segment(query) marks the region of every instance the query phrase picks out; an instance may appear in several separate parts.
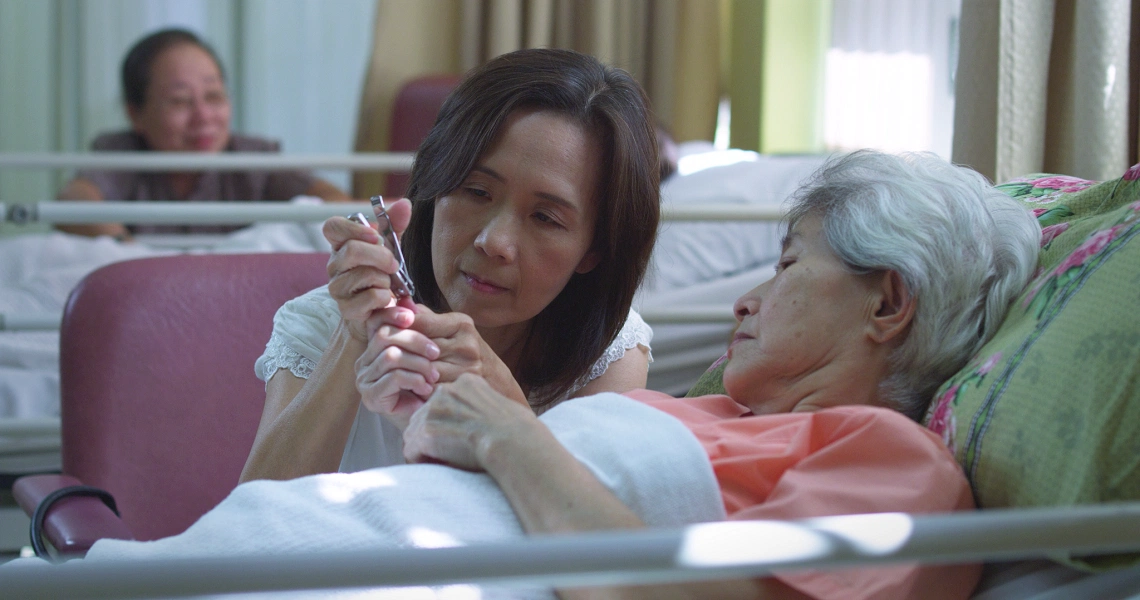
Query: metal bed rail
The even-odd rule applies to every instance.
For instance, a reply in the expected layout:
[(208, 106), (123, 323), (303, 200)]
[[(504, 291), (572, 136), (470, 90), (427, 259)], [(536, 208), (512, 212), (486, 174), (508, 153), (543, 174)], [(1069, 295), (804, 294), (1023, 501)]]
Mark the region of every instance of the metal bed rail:
[(20, 438), (44, 436), (59, 436), (61, 423), (59, 417), (36, 417), (19, 419), (0, 418), (0, 437), (11, 438)]
[[(316, 204), (220, 202), (60, 201), (0, 202), (0, 211), (6, 221), (16, 224), (40, 223), (51, 224), (83, 224), (109, 222), (119, 222), (135, 224), (245, 224), (270, 221), (283, 222), (311, 222), (364, 209), (372, 210), (367, 202), (334, 203)], [(702, 221), (779, 221), (785, 212), (777, 207), (736, 204), (703, 204), (696, 206), (666, 206), (662, 208), (661, 220), (666, 222), (679, 221), (691, 222)]]
[[(645, 321), (651, 324), (721, 324), (735, 322), (731, 305), (693, 305), (685, 307), (659, 308), (642, 308), (639, 313)], [(56, 331), (60, 328), (62, 315), (57, 313), (41, 312), (22, 312), (20, 313), (0, 313), (0, 332), (33, 331)]]
[(412, 153), (297, 154), (246, 152), (201, 153), (191, 152), (104, 152), (62, 153), (0, 153), (0, 169), (73, 169), (159, 171), (209, 170), (224, 171), (311, 169), (340, 169), (358, 171), (386, 171), (405, 172), (410, 170), (414, 157)]
[[(952, 563), (1050, 558), (1062, 554), (1101, 554), (1140, 550), (1140, 502), (1123, 504), (1029, 509), (998, 509), (937, 515), (877, 514), (828, 517), (797, 521), (749, 521), (696, 524), (685, 528), (536, 536), (517, 541), (435, 549), (378, 549), (367, 552), (328, 552), (287, 555), (92, 562), (77, 561), (58, 568), (0, 569), (0, 587), (14, 598), (147, 598), (247, 592), (463, 584), (569, 587), (645, 584), (762, 576), (778, 571), (879, 566), (898, 562)], [(1140, 579), (1135, 568), (1125, 574)]]

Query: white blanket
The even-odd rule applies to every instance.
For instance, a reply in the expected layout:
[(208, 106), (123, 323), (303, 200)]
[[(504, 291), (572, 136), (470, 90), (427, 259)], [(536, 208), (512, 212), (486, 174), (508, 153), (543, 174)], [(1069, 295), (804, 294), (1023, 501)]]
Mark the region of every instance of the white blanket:
[[(517, 539), (525, 535), (506, 499), (490, 476), (437, 465), (403, 465), (348, 474), (317, 475), (286, 482), (257, 481), (238, 486), (231, 495), (182, 534), (151, 542), (99, 541), (82, 563), (153, 558), (238, 556), (380, 548), (452, 546)], [(688, 429), (672, 416), (617, 394), (608, 393), (566, 402), (540, 417), (562, 444), (650, 526), (665, 527), (725, 518), (720, 491), (704, 450)], [(481, 589), (482, 597), (551, 597), (549, 590)], [(457, 586), (448, 586), (445, 595), (452, 598)], [(402, 598), (410, 591), (405, 589), (395, 595)], [(432, 590), (418, 590), (432, 598)]]

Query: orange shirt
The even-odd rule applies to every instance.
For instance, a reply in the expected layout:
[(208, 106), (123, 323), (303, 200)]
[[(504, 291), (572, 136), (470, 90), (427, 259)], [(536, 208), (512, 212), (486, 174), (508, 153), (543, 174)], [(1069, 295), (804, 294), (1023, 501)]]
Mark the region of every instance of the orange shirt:
[[(708, 454), (722, 494), (729, 519), (794, 519), (834, 515), (886, 512), (929, 513), (974, 509), (969, 483), (952, 456), (937, 436), (899, 413), (887, 409), (855, 405), (810, 412), (757, 416), (725, 395), (678, 399), (657, 392), (639, 390), (625, 394), (678, 418), (693, 432)], [(968, 598), (981, 574), (979, 565), (949, 565), (925, 566), (912, 564), (889, 567), (782, 573), (774, 575), (788, 585), (816, 598)]]

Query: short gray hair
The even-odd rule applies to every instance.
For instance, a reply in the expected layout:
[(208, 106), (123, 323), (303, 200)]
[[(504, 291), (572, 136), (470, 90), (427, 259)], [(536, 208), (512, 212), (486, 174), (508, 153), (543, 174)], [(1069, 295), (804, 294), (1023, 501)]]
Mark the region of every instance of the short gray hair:
[(997, 330), (1014, 298), (1023, 290), (1035, 269), (1040, 239), (1040, 227), (1029, 211), (1001, 192), (974, 170), (951, 164), (930, 153), (892, 155), (864, 149), (829, 161), (795, 194), (786, 222), (789, 230), (806, 216), (819, 216), (828, 245), (854, 273), (895, 270), (916, 301), (916, 310), (906, 338), (891, 356), (890, 374), (881, 385), (880, 396), (888, 405), (918, 421), (924, 413), (937, 387), (961, 368)]

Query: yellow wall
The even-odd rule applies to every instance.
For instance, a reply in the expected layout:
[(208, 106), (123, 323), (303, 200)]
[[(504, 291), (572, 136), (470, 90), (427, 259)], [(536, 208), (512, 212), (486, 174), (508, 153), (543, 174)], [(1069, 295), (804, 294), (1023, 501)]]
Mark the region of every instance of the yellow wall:
[(730, 13), (726, 19), (729, 32), (730, 66), (729, 95), (731, 103), (730, 147), (751, 150), (759, 150), (761, 137), (761, 110), (763, 59), (764, 12), (765, 0), (733, 0)]
[(830, 44), (831, 0), (767, 0), (766, 6), (763, 55), (764, 61), (761, 88), (761, 153), (813, 153), (823, 151), (822, 120), (824, 67), (827, 50)]
[(732, 110), (730, 141), (731, 147), (755, 150), (766, 153), (814, 153), (823, 151), (822, 118), (824, 63), (831, 36), (832, 0), (733, 0), (731, 14), (728, 20), (730, 43), (731, 82), (729, 86)]

